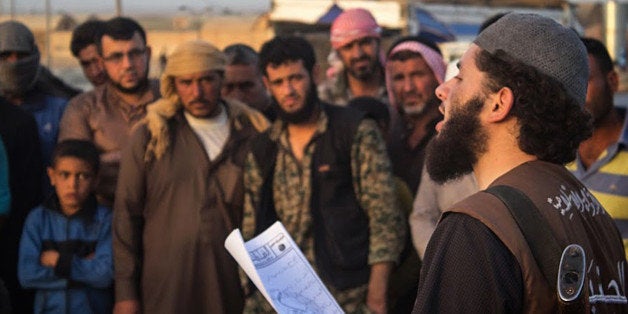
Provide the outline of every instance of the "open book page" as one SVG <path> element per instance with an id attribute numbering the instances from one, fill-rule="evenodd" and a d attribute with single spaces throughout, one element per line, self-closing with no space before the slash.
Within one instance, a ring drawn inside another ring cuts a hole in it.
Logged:
<path id="1" fill-rule="evenodd" d="M 344 313 L 340 307 L 327 289 L 293 240 L 280 222 L 277 222 L 256 237 L 245 243 L 238 229 L 234 230 L 227 238 L 225 242 L 226 248 L 278 313 Z"/>

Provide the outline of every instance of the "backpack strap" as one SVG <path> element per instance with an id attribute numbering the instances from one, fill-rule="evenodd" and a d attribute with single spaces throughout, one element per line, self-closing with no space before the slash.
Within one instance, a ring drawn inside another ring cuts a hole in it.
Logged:
<path id="1" fill-rule="evenodd" d="M 543 218 L 538 209 L 530 199 L 518 189 L 509 186 L 502 185 L 491 187 L 484 191 L 497 197 L 506 205 L 517 224 L 530 248 L 534 258 L 552 290 L 556 292 L 559 266 L 561 259 L 562 250 L 556 239 L 552 233 L 548 222 Z"/>

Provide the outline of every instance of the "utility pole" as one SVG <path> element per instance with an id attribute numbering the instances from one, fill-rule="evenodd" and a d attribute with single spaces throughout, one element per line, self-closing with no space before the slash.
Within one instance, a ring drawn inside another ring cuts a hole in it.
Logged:
<path id="1" fill-rule="evenodd" d="M 617 0 L 607 0 L 605 7 L 605 40 L 607 48 L 612 58 L 620 68 L 624 69 L 626 66 L 626 47 L 625 49 L 626 42 L 625 38 L 626 30 L 626 4 L 624 0 L 622 4 Z"/>
<path id="2" fill-rule="evenodd" d="M 116 6 L 116 16 L 122 16 L 122 0 L 115 0 Z"/>
<path id="3" fill-rule="evenodd" d="M 51 53 L 50 49 L 51 43 L 50 45 L 51 35 L 51 5 L 50 0 L 45 0 L 45 38 L 46 38 L 45 42 L 45 46 L 46 64 L 49 69 L 51 68 Z"/>

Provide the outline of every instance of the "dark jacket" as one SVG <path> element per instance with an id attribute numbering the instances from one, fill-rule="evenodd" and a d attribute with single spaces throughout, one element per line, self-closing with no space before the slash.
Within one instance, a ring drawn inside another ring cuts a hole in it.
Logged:
<path id="1" fill-rule="evenodd" d="M 0 96 L 0 135 L 5 146 L 8 159 L 9 171 L 9 183 L 12 201 L 10 212 L 0 229 L 0 251 L 2 255 L 0 259 L 0 275 L 10 293 L 13 310 L 17 312 L 32 312 L 33 295 L 28 291 L 22 290 L 18 282 L 17 275 L 18 245 L 25 219 L 31 209 L 42 202 L 42 189 L 41 182 L 43 175 L 43 164 L 37 125 L 33 116 L 22 109 L 8 102 Z"/>
<path id="2" fill-rule="evenodd" d="M 351 146 L 359 124 L 363 118 L 363 114 L 355 110 L 324 104 L 323 107 L 329 119 L 329 126 L 326 132 L 314 139 L 316 144 L 312 162 L 312 192 L 310 208 L 313 221 L 316 263 L 322 278 L 341 290 L 358 286 L 368 282 L 370 271 L 368 264 L 368 217 L 359 204 L 353 189 L 351 166 Z M 256 234 L 261 233 L 278 219 L 272 198 L 272 181 L 277 153 L 277 144 L 270 140 L 268 132 L 261 134 L 254 142 L 252 150 L 257 162 L 262 168 L 263 185 L 261 190 L 260 203 L 256 205 Z"/>

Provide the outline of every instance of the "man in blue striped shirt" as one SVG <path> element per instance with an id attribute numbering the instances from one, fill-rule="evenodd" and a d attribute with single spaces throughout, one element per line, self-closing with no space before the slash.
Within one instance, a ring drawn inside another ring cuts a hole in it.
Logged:
<path id="1" fill-rule="evenodd" d="M 622 236 L 625 249 L 628 253 L 628 120 L 623 109 L 615 108 L 613 102 L 613 95 L 618 89 L 619 82 L 618 73 L 613 69 L 613 64 L 606 48 L 600 41 L 589 38 L 581 38 L 588 51 L 590 73 L 588 83 L 586 106 L 593 118 L 594 129 L 592 137 L 580 144 L 576 160 L 567 165 L 568 169 L 587 186 L 608 212 L 613 217 Z"/>

